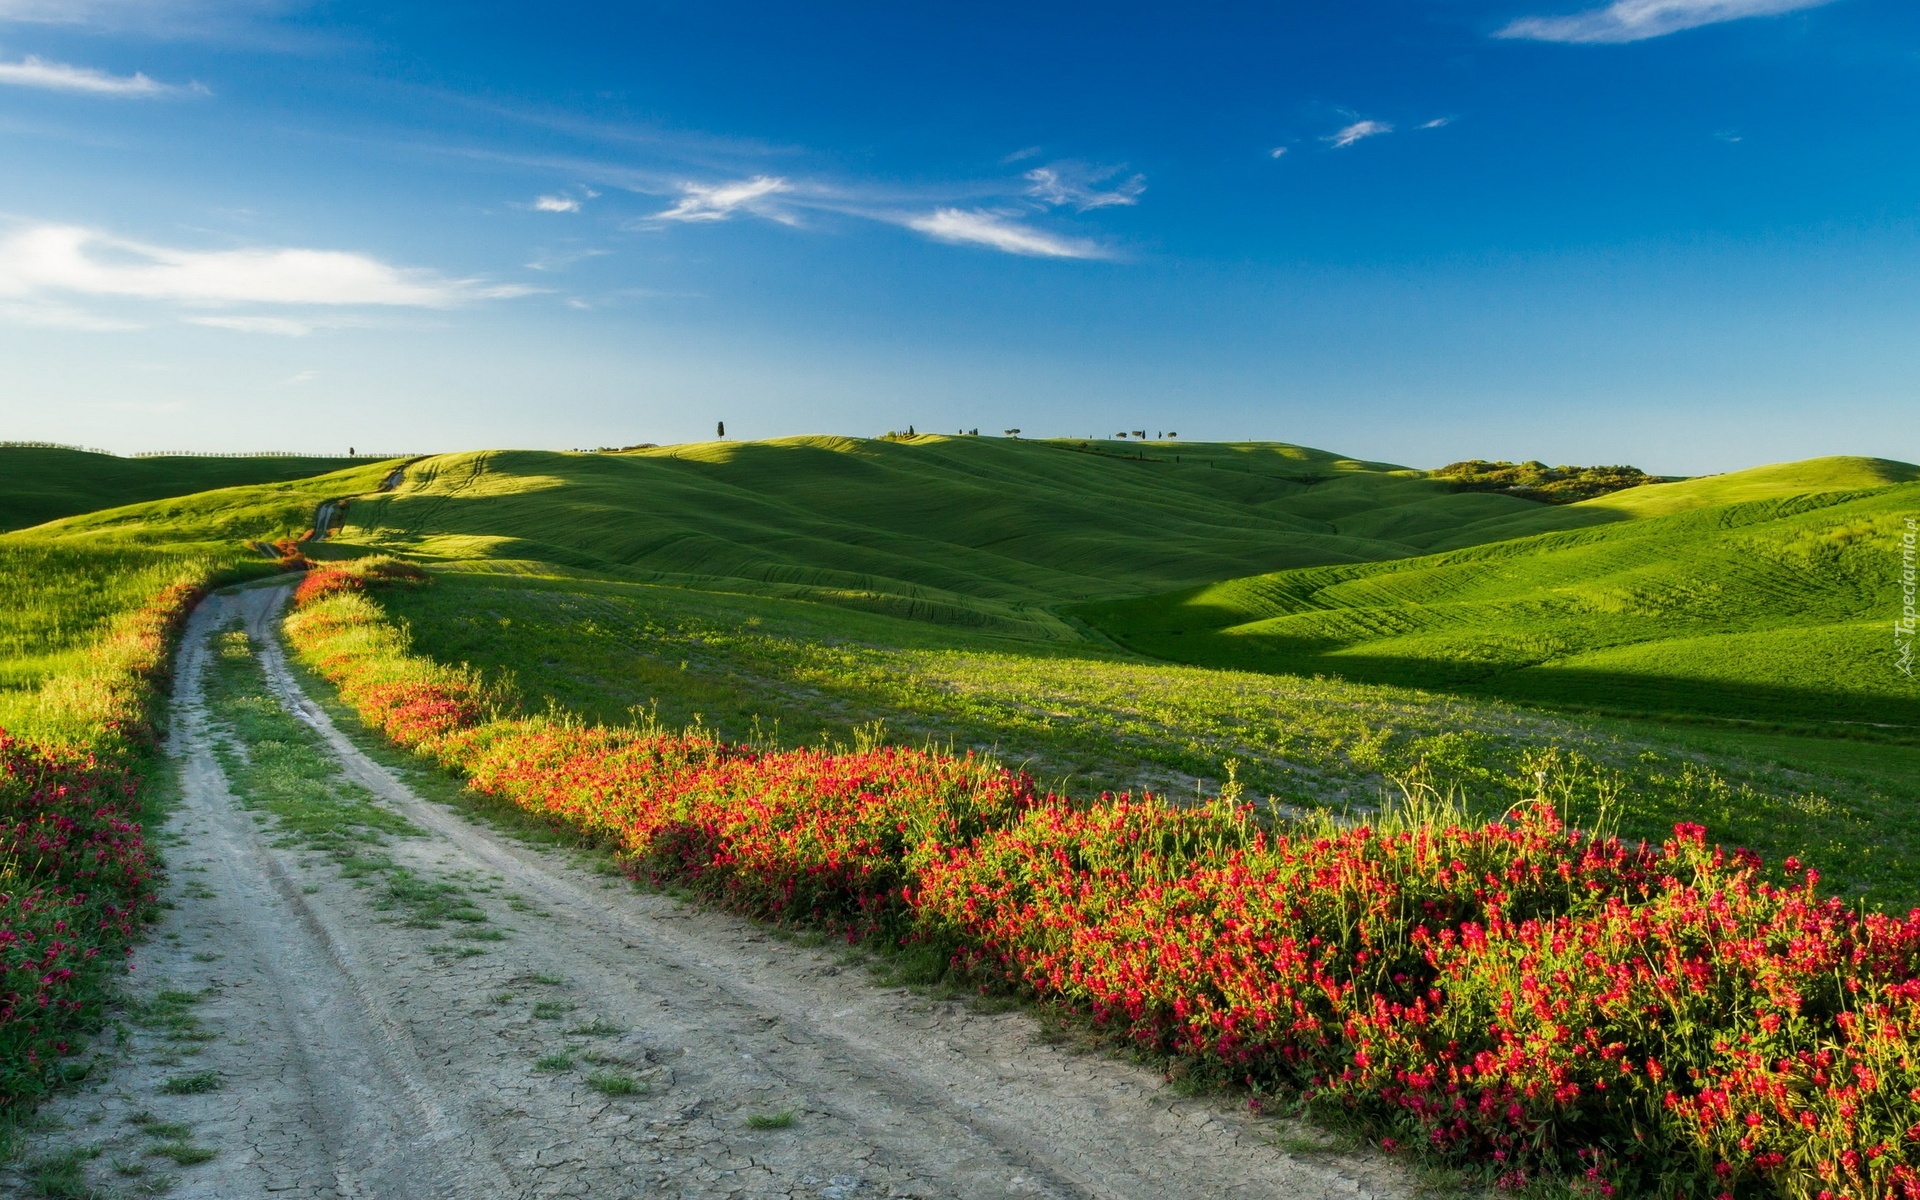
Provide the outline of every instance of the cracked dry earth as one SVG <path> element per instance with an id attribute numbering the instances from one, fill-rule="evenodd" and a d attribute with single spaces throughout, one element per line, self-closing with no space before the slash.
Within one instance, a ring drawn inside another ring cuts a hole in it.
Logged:
<path id="1" fill-rule="evenodd" d="M 24 1159 L 67 1153 L 84 1160 L 81 1196 L 165 1191 L 176 1197 L 862 1197 L 1338 1198 L 1406 1195 L 1404 1179 L 1379 1159 L 1283 1153 L 1272 1125 L 1221 1102 L 1175 1096 L 1153 1072 L 1103 1055 L 1046 1044 L 1033 1018 L 878 986 L 834 953 L 772 941 L 762 926 L 636 890 L 424 801 L 342 735 L 298 687 L 277 646 L 281 588 L 211 597 L 195 615 L 182 647 L 173 728 L 185 799 L 171 820 L 167 919 L 137 956 L 132 991 L 169 1020 L 133 1020 L 98 1078 L 50 1104 Z M 326 856 L 279 846 L 264 818 L 238 804 L 219 766 L 203 688 L 213 631 L 243 620 L 281 703 L 320 734 L 339 770 L 426 832 L 384 848 L 422 878 L 458 880 L 504 938 L 455 948 L 445 930 L 411 929 L 385 914 Z M 596 1069 L 634 1081 L 632 1094 L 608 1095 L 591 1085 Z M 214 1150 L 208 1162 L 168 1161 L 166 1147 Z M 28 1175 L 1 1183 L 32 1193 Z"/>

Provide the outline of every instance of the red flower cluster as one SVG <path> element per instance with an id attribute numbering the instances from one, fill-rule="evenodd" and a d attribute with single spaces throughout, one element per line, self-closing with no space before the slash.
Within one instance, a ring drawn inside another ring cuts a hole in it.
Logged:
<path id="1" fill-rule="evenodd" d="M 305 571 L 312 567 L 312 562 L 304 555 L 302 545 L 312 537 L 313 530 L 307 530 L 296 538 L 282 538 L 269 544 L 277 555 L 277 568 L 282 571 Z"/>
<path id="2" fill-rule="evenodd" d="M 42 1091 L 49 1066 L 68 1049 L 68 1041 L 97 1009 L 117 951 L 128 947 L 152 898 L 148 890 L 152 868 L 139 826 L 131 820 L 133 784 L 125 774 L 89 756 L 56 755 L 0 733 L 0 1106 L 10 1105 Z"/>
<path id="3" fill-rule="evenodd" d="M 344 570 L 315 569 L 309 571 L 295 589 L 293 603 L 297 606 L 303 606 L 341 592 L 361 590 L 364 582 L 359 575 Z"/>
<path id="4" fill-rule="evenodd" d="M 1388 1147 L 1410 1142 L 1513 1187 L 1545 1174 L 1569 1177 L 1601 1194 L 1920 1198 L 1920 909 L 1903 918 L 1863 915 L 1819 893 L 1814 872 L 1770 879 L 1755 855 L 1709 847 L 1702 828 L 1683 824 L 1659 847 L 1583 836 L 1542 805 L 1487 824 L 1334 827 L 1282 837 L 1228 802 L 1192 809 L 1124 796 L 1085 804 L 1034 793 L 1030 779 L 972 758 L 901 749 L 756 751 L 704 736 L 489 718 L 477 680 L 412 656 L 365 596 L 334 597 L 289 619 L 291 640 L 380 729 L 468 775 L 471 785 L 619 849 L 637 872 L 674 881 L 747 913 L 931 941 L 971 969 L 1089 1014 L 1129 1039 L 1255 1091 L 1292 1091 L 1361 1116 Z"/>
<path id="5" fill-rule="evenodd" d="M 72 678 L 49 680 L 40 697 L 54 731 L 46 745 L 0 733 L 0 1108 L 10 1107 L 44 1092 L 51 1068 L 97 1011 L 116 961 L 128 949 L 154 899 L 151 892 L 152 865 L 137 818 L 135 752 L 152 737 L 152 715 L 173 639 L 203 589 L 179 583 L 121 621 L 90 651 L 88 668 Z"/>

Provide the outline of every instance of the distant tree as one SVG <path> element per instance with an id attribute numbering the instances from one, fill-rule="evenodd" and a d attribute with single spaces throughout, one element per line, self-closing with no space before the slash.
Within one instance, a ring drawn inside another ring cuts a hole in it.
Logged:
<path id="1" fill-rule="evenodd" d="M 1447 481 L 1455 491 L 1499 492 L 1551 504 L 1570 503 L 1649 483 L 1663 482 L 1660 477 L 1650 476 L 1631 466 L 1551 466 L 1536 460 L 1517 464 L 1504 461 L 1470 460 L 1449 464 L 1433 474 Z"/>
<path id="2" fill-rule="evenodd" d="M 726 435 L 724 420 L 717 422 L 717 437 L 721 439 L 725 439 Z"/>
<path id="3" fill-rule="evenodd" d="M 1010 437 L 1017 437 L 1021 434 L 1021 430 L 1017 428 L 1003 430 L 1004 435 Z"/>

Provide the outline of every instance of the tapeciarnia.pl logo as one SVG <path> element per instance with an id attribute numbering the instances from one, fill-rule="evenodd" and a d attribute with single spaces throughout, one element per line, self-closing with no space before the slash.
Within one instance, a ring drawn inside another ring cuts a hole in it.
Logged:
<path id="1" fill-rule="evenodd" d="M 1915 629 L 1920 628 L 1920 613 L 1916 609 L 1916 595 L 1920 590 L 1920 574 L 1916 562 L 1917 543 L 1920 539 L 1920 518 L 1910 516 L 1905 519 L 1905 526 L 1901 539 L 1901 583 L 1902 607 L 1894 626 L 1897 669 L 1909 678 L 1913 677 Z"/>

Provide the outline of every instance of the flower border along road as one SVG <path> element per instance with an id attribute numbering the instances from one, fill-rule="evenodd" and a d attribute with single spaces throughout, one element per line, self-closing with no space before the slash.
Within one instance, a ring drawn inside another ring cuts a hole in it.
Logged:
<path id="1" fill-rule="evenodd" d="M 1032 779 L 977 758 L 895 747 L 770 751 L 723 743 L 706 731 L 599 727 L 500 715 L 478 677 L 415 655 L 366 589 L 419 569 L 382 560 L 308 575 L 284 628 L 291 644 L 374 729 L 466 777 L 470 787 L 613 847 L 633 872 L 745 913 L 936 946 L 965 968 L 1083 1013 L 1209 1079 L 1343 1113 L 1389 1148 L 1413 1148 L 1513 1188 L 1557 1178 L 1599 1194 L 1920 1198 L 1920 909 L 1901 917 L 1860 913 L 1818 890 L 1818 875 L 1792 859 L 1771 874 L 1754 854 L 1711 846 L 1701 826 L 1680 825 L 1663 845 L 1632 844 L 1568 829 L 1548 806 L 1523 807 L 1494 823 L 1405 819 L 1287 834 L 1230 801 L 1185 808 L 1130 795 L 1087 802 L 1036 792 Z"/>
<path id="2" fill-rule="evenodd" d="M 65 1073 L 62 1060 L 74 1052 L 80 1036 L 97 1023 L 119 967 L 155 906 L 153 862 L 139 821 L 142 760 L 154 750 L 155 722 L 174 646 L 187 616 L 205 594 L 205 579 L 185 579 L 168 587 L 142 607 L 119 618 L 73 670 L 45 681 L 35 699 L 31 738 L 0 731 L 0 1111 L 17 1110 L 41 1098 Z"/>

